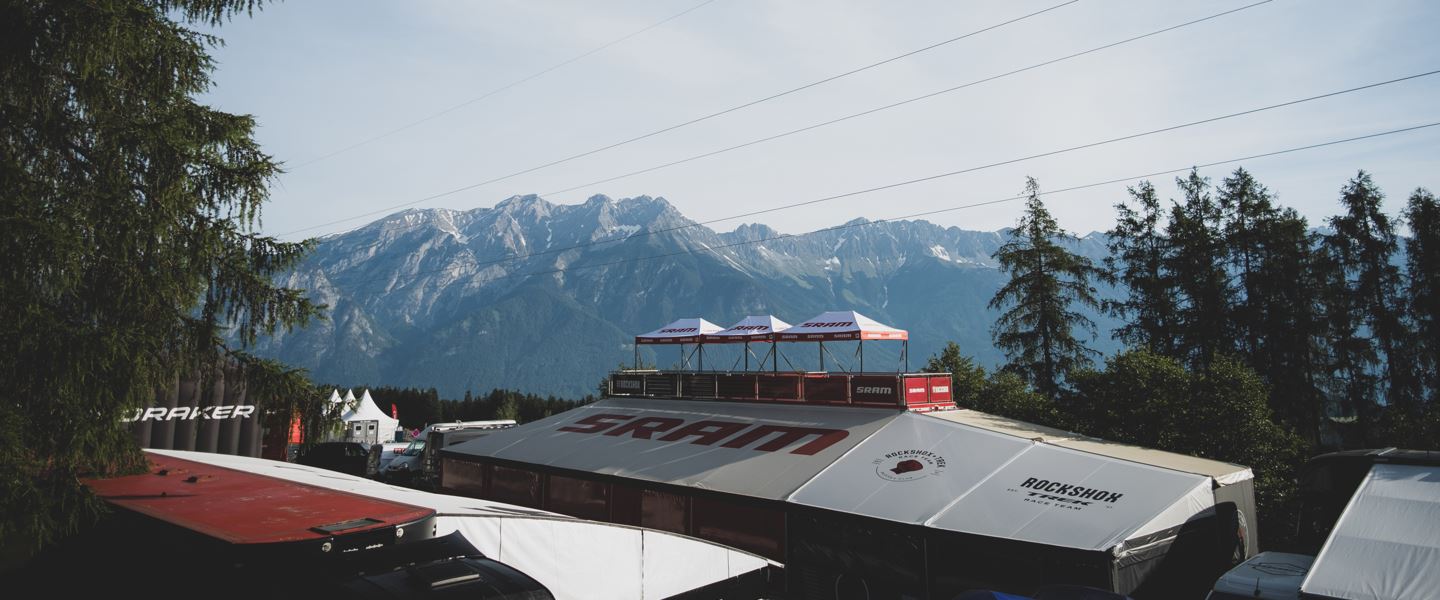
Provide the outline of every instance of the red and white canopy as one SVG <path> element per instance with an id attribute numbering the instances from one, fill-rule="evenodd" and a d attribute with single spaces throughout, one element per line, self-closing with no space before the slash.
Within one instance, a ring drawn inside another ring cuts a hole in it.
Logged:
<path id="1" fill-rule="evenodd" d="M 719 333 L 723 328 L 702 318 L 685 318 L 679 319 L 656 330 L 645 334 L 635 336 L 635 344 L 688 344 L 701 342 L 701 335 Z"/>
<path id="2" fill-rule="evenodd" d="M 732 343 L 766 341 L 770 341 L 776 332 L 790 328 L 791 325 L 771 315 L 752 315 L 726 329 L 716 333 L 703 335 L 703 340 L 707 343 Z"/>
<path id="3" fill-rule="evenodd" d="M 908 340 L 908 331 L 882 324 L 854 311 L 831 311 L 823 313 L 800 324 L 781 331 L 777 335 L 777 339 L 781 341 L 875 340 Z"/>

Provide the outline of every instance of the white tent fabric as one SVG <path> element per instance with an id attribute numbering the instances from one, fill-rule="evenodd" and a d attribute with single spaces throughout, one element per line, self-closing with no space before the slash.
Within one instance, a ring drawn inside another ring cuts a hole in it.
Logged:
<path id="1" fill-rule="evenodd" d="M 1440 466 L 1375 464 L 1350 500 L 1301 586 L 1302 594 L 1321 598 L 1383 600 L 1435 597 L 1440 591 Z"/>
<path id="2" fill-rule="evenodd" d="M 882 324 L 854 311 L 831 311 L 823 313 L 778 333 L 777 338 L 781 341 L 875 340 L 908 340 L 908 332 Z"/>
<path id="3" fill-rule="evenodd" d="M 654 331 L 635 336 L 635 344 L 686 344 L 699 343 L 703 334 L 711 334 L 720 332 L 723 328 L 702 318 L 683 318 L 672 322 Z"/>
<path id="4" fill-rule="evenodd" d="M 788 329 L 791 325 L 771 315 L 752 315 L 746 317 L 728 328 L 718 332 L 702 335 L 703 341 L 707 343 L 729 343 L 771 341 L 775 332 Z"/>
<path id="5" fill-rule="evenodd" d="M 360 400 L 354 401 L 353 391 L 347 392 L 348 402 L 353 401 L 354 408 L 344 413 L 341 417 L 342 421 L 349 423 L 359 421 L 378 421 L 378 431 L 380 432 L 382 441 L 399 426 L 399 421 L 383 410 L 377 405 L 368 390 L 364 390 Z"/>
<path id="6" fill-rule="evenodd" d="M 1088 550 L 1111 550 L 1130 538 L 1176 526 L 1207 512 L 1214 503 L 1210 478 L 1072 450 L 944 420 L 928 414 L 904 413 L 790 496 L 792 502 L 854 514 L 957 531 Z"/>
<path id="7" fill-rule="evenodd" d="M 512 429 L 504 430 L 446 449 L 451 452 L 706 489 L 760 498 L 782 500 L 840 456 L 902 413 L 887 409 L 810 406 L 783 406 L 731 403 L 687 402 L 670 400 L 610 398 Z"/>
<path id="8" fill-rule="evenodd" d="M 149 452 L 326 488 L 437 510 L 437 535 L 442 536 L 458 531 L 487 556 L 516 568 L 545 585 L 559 600 L 662 599 L 761 568 L 771 563 L 758 556 L 711 543 L 666 532 L 582 520 L 538 510 L 470 498 L 430 493 L 296 464 L 239 456 L 168 450 L 153 450 Z"/>

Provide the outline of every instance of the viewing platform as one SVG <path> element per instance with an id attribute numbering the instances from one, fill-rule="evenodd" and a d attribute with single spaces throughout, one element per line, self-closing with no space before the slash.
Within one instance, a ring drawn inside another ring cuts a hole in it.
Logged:
<path id="1" fill-rule="evenodd" d="M 951 410 L 956 408 L 951 391 L 951 378 L 949 373 L 846 373 L 812 372 L 689 372 L 646 370 L 623 370 L 610 373 L 606 393 L 612 397 L 666 398 L 684 400 L 725 401 L 803 405 L 851 406 L 873 408 L 889 408 L 919 412 Z"/>

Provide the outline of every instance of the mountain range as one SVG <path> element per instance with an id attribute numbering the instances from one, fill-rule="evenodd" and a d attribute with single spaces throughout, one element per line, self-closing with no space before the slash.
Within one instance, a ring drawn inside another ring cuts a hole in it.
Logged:
<path id="1" fill-rule="evenodd" d="M 303 263 L 280 280 L 330 307 L 328 320 L 263 340 L 254 351 L 309 370 L 313 380 L 340 384 L 434 387 L 446 398 L 500 387 L 572 398 L 591 393 L 605 372 L 633 359 L 633 335 L 651 331 L 677 318 L 701 316 L 724 327 L 753 314 L 772 314 L 794 324 L 827 310 L 852 310 L 910 332 L 909 367 L 916 370 L 950 340 L 988 366 L 1003 360 L 991 344 L 990 328 L 996 313 L 985 306 L 1006 278 L 990 255 L 1004 243 L 1007 232 L 969 231 L 919 220 L 872 222 L 862 219 L 808 234 L 784 235 L 762 224 L 748 224 L 720 233 L 686 218 L 664 199 L 645 196 L 618 200 L 598 195 L 579 205 L 557 205 L 531 195 L 511 197 L 493 207 L 470 210 L 420 209 L 399 212 L 352 231 L 323 238 Z M 870 342 L 864 352 L 867 371 L 902 368 L 897 343 Z M 782 344 L 782 368 L 815 368 L 819 351 L 813 344 Z M 743 361 L 738 347 L 706 347 L 707 369 L 737 368 Z M 1099 262 L 1107 254 L 1103 235 L 1092 234 L 1071 242 L 1072 249 Z M 679 349 L 645 347 L 641 361 L 666 367 L 677 364 Z M 1100 329 L 1093 347 L 1108 352 L 1117 346 L 1109 337 L 1114 321 L 1094 314 Z M 836 344 L 826 362 L 855 368 L 854 345 Z M 755 347 L 752 366 L 766 348 Z"/>

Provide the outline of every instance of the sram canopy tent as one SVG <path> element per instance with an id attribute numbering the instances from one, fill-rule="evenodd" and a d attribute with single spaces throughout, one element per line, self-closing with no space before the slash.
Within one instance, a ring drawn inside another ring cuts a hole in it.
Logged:
<path id="1" fill-rule="evenodd" d="M 859 371 L 864 371 L 863 341 L 868 340 L 893 340 L 902 342 L 902 358 L 904 369 L 908 371 L 908 331 L 886 325 L 853 311 L 828 311 L 775 334 L 778 341 L 813 341 L 818 343 L 820 352 L 820 368 L 824 371 L 825 341 L 854 340 L 860 342 L 857 347 L 857 355 L 859 359 Z"/>
<path id="2" fill-rule="evenodd" d="M 703 370 L 703 335 L 717 333 L 723 328 L 702 318 L 682 318 L 653 331 L 635 336 L 635 365 L 639 366 L 639 345 L 681 345 L 682 370 L 689 362 L 684 346 L 690 344 L 696 344 L 699 355 L 699 369 Z"/>
<path id="3" fill-rule="evenodd" d="M 762 370 L 766 358 L 772 358 L 778 371 L 778 355 L 774 342 L 776 332 L 788 329 L 791 325 L 771 315 L 752 315 L 719 332 L 701 335 L 704 343 L 744 343 L 745 370 L 749 371 L 750 342 L 771 342 L 770 354 L 760 360 Z"/>
<path id="4" fill-rule="evenodd" d="M 1375 464 L 1352 497 L 1300 587 L 1303 598 L 1396 600 L 1406 598 L 1430 598 L 1440 591 L 1440 466 L 1387 464 Z"/>

